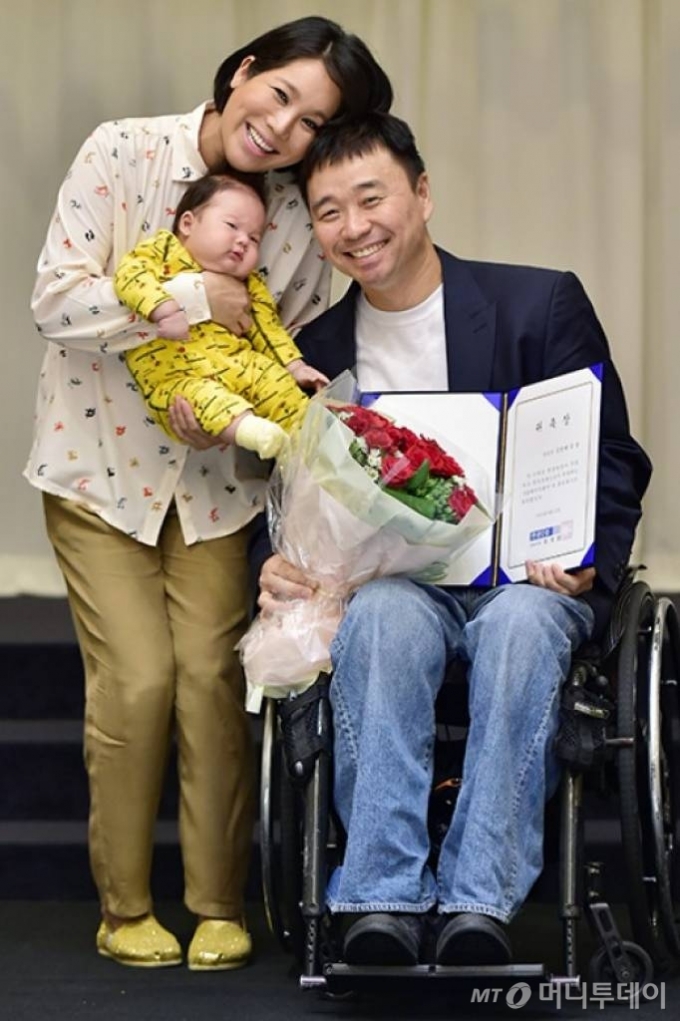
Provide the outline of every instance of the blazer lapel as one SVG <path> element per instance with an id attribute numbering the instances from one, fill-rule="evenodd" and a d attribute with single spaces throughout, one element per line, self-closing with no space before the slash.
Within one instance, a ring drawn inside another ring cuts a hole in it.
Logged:
<path id="1" fill-rule="evenodd" d="M 356 308 L 361 288 L 353 281 L 346 293 L 334 307 L 331 311 L 335 313 L 333 322 L 332 355 L 333 364 L 332 369 L 333 376 L 349 368 L 356 376 Z"/>
<path id="2" fill-rule="evenodd" d="M 464 262 L 437 248 L 442 263 L 444 294 L 444 309 L 448 366 L 448 384 L 451 391 L 473 391 L 493 389 L 493 375 L 496 328 L 496 305 L 484 295 Z"/>

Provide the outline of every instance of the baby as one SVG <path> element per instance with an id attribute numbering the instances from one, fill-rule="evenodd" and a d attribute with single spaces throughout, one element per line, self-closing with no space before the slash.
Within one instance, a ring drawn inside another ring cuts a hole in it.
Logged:
<path id="1" fill-rule="evenodd" d="M 248 181 L 224 174 L 208 175 L 190 185 L 179 204 L 171 232 L 163 229 L 136 247 L 121 260 L 113 280 L 118 298 L 135 312 L 157 325 L 159 337 L 126 352 L 125 360 L 156 421 L 172 436 L 168 413 L 176 396 L 187 398 L 198 421 L 207 433 L 257 452 L 263 458 L 277 456 L 286 440 L 286 434 L 303 415 L 308 399 L 299 387 L 319 388 L 328 382 L 328 378 L 305 363 L 280 319 L 274 299 L 255 271 L 266 216 L 262 178 L 254 174 Z M 182 272 L 198 273 L 204 270 L 228 274 L 246 283 L 251 300 L 252 327 L 240 337 L 211 320 L 190 326 L 186 314 L 162 284 Z"/>

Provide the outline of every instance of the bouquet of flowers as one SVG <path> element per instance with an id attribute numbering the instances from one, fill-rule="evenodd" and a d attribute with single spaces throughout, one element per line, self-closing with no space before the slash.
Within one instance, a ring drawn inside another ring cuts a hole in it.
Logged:
<path id="1" fill-rule="evenodd" d="M 383 415 L 362 406 L 340 404 L 329 408 L 354 434 L 349 446 L 349 453 L 361 465 L 372 480 L 386 493 L 399 500 L 428 519 L 459 524 L 477 503 L 476 495 L 465 479 L 465 474 L 459 463 L 434 440 L 419 436 L 406 427 L 396 425 Z"/>
<path id="2" fill-rule="evenodd" d="M 238 645 L 248 684 L 248 709 L 258 712 L 263 694 L 280 698 L 302 690 L 330 667 L 329 648 L 350 594 L 369 579 L 398 573 L 435 583 L 443 578 L 450 563 L 465 550 L 476 537 L 493 526 L 493 518 L 478 495 L 481 488 L 489 504 L 492 484 L 468 455 L 444 448 L 438 443 L 358 402 L 354 378 L 346 372 L 311 400 L 304 419 L 274 470 L 266 499 L 272 548 L 318 584 L 310 599 L 285 601 L 280 613 L 259 616 Z M 474 488 L 467 475 L 474 465 L 476 479 Z"/>

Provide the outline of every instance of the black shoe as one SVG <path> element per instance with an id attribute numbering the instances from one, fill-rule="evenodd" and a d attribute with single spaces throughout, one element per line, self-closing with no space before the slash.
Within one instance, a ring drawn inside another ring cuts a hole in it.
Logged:
<path id="1" fill-rule="evenodd" d="M 505 965 L 510 963 L 512 956 L 511 945 L 502 925 L 489 916 L 473 913 L 462 913 L 452 917 L 444 915 L 436 946 L 436 962 L 441 965 L 472 966 Z"/>
<path id="2" fill-rule="evenodd" d="M 414 965 L 418 963 L 420 944 L 423 927 L 423 915 L 408 914 L 374 913 L 365 915 L 352 923 L 346 933 L 343 946 L 345 962 L 349 964 L 366 965 Z"/>

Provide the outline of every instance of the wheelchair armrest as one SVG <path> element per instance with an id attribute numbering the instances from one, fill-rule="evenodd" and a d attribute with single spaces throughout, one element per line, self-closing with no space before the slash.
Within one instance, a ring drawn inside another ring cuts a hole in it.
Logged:
<path id="1" fill-rule="evenodd" d="M 615 594 L 608 626 L 603 637 L 601 648 L 602 658 L 607 659 L 616 649 L 624 632 L 628 615 L 628 607 L 632 588 L 636 580 L 638 572 L 646 570 L 646 565 L 642 564 L 637 565 L 631 564 L 627 567 L 620 584 Z"/>

